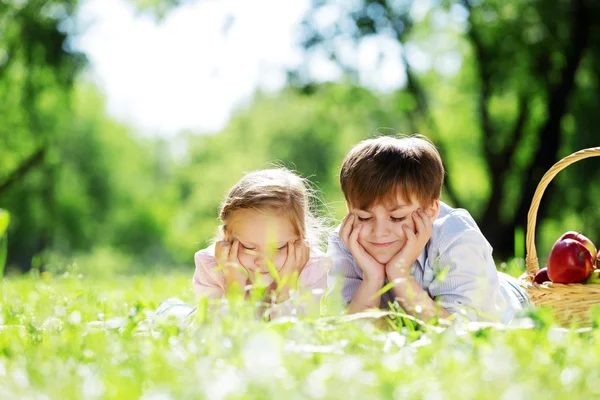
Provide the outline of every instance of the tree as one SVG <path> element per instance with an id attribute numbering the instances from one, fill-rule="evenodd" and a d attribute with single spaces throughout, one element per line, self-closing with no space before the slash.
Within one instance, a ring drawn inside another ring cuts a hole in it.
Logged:
<path id="1" fill-rule="evenodd" d="M 390 37 L 402 46 L 402 59 L 406 72 L 406 85 L 397 95 L 411 94 L 415 107 L 405 114 L 417 130 L 433 138 L 447 163 L 448 175 L 445 191 L 451 202 L 458 206 L 466 206 L 473 210 L 483 231 L 501 257 L 512 256 L 515 230 L 526 225 L 527 214 L 534 190 L 541 177 L 559 158 L 579 149 L 599 144 L 594 129 L 597 113 L 588 113 L 598 105 L 598 77 L 600 4 L 590 0 L 557 1 L 543 0 L 525 0 L 506 2 L 494 0 L 437 1 L 421 18 L 416 10 L 420 3 L 409 1 L 364 0 L 353 6 L 337 7 L 338 17 L 325 25 L 319 13 L 332 12 L 331 4 L 316 0 L 304 23 L 307 34 L 305 44 L 307 51 L 326 50 L 335 61 L 347 70 L 334 43 L 349 39 L 357 44 L 371 37 Z M 561 217 L 587 211 L 587 218 L 578 220 L 591 235 L 600 237 L 600 213 L 588 211 L 598 194 L 594 187 L 583 192 L 576 185 L 580 165 L 563 174 L 549 189 L 539 211 L 538 219 L 555 218 L 560 205 Z M 464 168 L 462 163 L 465 145 L 477 150 L 475 156 L 486 170 L 488 189 L 480 202 L 472 199 L 461 179 Z M 459 53 L 462 61 L 459 71 L 450 75 L 442 69 L 417 70 L 406 55 L 416 48 L 435 62 L 449 52 Z M 590 169 L 588 165 L 585 181 L 600 178 L 599 168 Z M 580 193 L 574 199 L 573 191 Z"/>
<path id="2" fill-rule="evenodd" d="M 289 88 L 276 95 L 269 96 L 259 93 L 249 108 L 237 111 L 223 132 L 213 135 L 183 135 L 181 147 L 187 150 L 176 167 L 171 180 L 177 184 L 178 205 L 173 214 L 169 246 L 189 259 L 190 254 L 209 243 L 216 232 L 219 205 L 232 185 L 239 180 L 244 172 L 283 165 L 296 171 L 313 183 L 318 195 L 316 207 L 326 216 L 340 218 L 346 213 L 339 184 L 339 167 L 344 156 L 356 142 L 364 138 L 366 132 L 375 132 L 381 125 L 407 127 L 395 111 L 397 106 L 375 96 L 368 89 L 341 83 L 316 85 L 310 95 L 300 93 L 293 88 Z"/>
<path id="3" fill-rule="evenodd" d="M 20 185 L 35 170 L 42 177 L 38 185 L 40 197 L 46 200 L 37 207 L 37 215 L 43 214 L 50 221 L 53 208 L 52 197 L 48 195 L 54 185 L 55 167 L 47 161 L 55 155 L 56 144 L 67 116 L 70 91 L 76 75 L 86 60 L 79 54 L 68 51 L 67 34 L 60 29 L 59 24 L 74 11 L 76 1 L 34 1 L 3 3 L 0 7 L 0 59 L 0 118 L 0 163 L 5 174 L 0 174 L 0 201 L 12 211 L 12 203 L 6 200 L 11 190 Z M 36 247 L 43 248 L 51 240 L 50 224 L 39 225 Z M 20 216 L 14 213 L 13 222 L 18 221 Z M 11 247 L 18 244 L 18 240 L 11 240 Z M 18 199 L 24 203 L 30 199 Z"/>
<path id="4" fill-rule="evenodd" d="M 157 189 L 161 182 L 155 167 L 166 148 L 135 138 L 131 129 L 111 121 L 105 114 L 103 101 L 95 88 L 77 82 L 78 74 L 86 64 L 86 58 L 70 49 L 68 32 L 62 29 L 75 12 L 78 2 L 74 0 L 53 1 L 32 0 L 25 2 L 0 2 L 0 167 L 0 207 L 10 210 L 12 218 L 7 262 L 26 270 L 30 267 L 34 256 L 49 249 L 63 251 L 89 251 L 97 246 L 110 246 L 151 259 L 165 252 L 163 242 L 166 216 L 162 202 L 167 201 Z"/>

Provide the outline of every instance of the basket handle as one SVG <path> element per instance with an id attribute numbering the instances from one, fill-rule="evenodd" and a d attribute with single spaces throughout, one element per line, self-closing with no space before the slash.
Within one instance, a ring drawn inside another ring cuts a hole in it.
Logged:
<path id="1" fill-rule="evenodd" d="M 531 205 L 528 214 L 527 220 L 526 249 L 527 253 L 526 258 L 526 270 L 528 275 L 533 276 L 538 272 L 539 266 L 535 243 L 535 238 L 536 218 L 542 195 L 550 182 L 558 173 L 569 165 L 583 159 L 596 156 L 600 156 L 600 147 L 584 149 L 565 157 L 553 165 L 544 175 L 538 185 L 533 197 Z"/>

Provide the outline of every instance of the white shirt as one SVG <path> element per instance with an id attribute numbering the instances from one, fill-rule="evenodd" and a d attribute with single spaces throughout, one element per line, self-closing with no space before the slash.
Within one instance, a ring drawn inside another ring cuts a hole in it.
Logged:
<path id="1" fill-rule="evenodd" d="M 432 236 L 416 261 L 412 265 L 410 273 L 431 298 L 452 313 L 463 312 L 470 320 L 510 322 L 522 306 L 517 296 L 504 280 L 505 274 L 498 274 L 492 255 L 492 248 L 469 213 L 463 209 L 454 209 L 440 201 L 440 210 L 438 218 L 433 223 Z M 336 282 L 342 282 L 341 294 L 344 303 L 350 303 L 363 280 L 363 272 L 340 237 L 339 228 L 330 235 L 327 255 L 331 258 L 333 265 L 328 278 L 328 286 L 334 286 Z M 390 290 L 382 295 L 380 308 L 385 309 L 394 301 L 394 291 Z"/>

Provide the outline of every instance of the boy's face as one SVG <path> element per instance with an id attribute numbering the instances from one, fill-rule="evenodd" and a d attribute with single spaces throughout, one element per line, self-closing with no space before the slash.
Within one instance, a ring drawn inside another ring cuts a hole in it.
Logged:
<path id="1" fill-rule="evenodd" d="M 414 198 L 410 201 L 398 197 L 395 204 L 379 204 L 368 210 L 360 210 L 349 206 L 349 211 L 356 215 L 357 219 L 355 225 L 359 223 L 364 225 L 358 237 L 358 241 L 366 251 L 370 255 L 378 262 L 385 265 L 405 246 L 407 238 L 401 226 L 405 225 L 414 232 L 415 225 L 411 214 L 420 208 L 426 213 L 429 218 L 436 219 L 439 212 L 439 201 L 435 200 L 431 205 L 425 208 Z"/>

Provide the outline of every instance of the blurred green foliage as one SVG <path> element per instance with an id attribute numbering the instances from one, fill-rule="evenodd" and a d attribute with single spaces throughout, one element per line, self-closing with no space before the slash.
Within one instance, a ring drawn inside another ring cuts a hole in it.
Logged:
<path id="1" fill-rule="evenodd" d="M 327 4 L 316 1 L 304 25 L 307 54 L 320 47 L 329 50 L 334 61 L 340 62 L 331 43 L 341 37 L 356 43 L 371 35 L 386 35 L 404 46 L 416 46 L 431 56 L 433 66 L 448 52 L 458 52 L 461 62 L 456 74 L 447 74 L 442 67 L 416 72 L 406 60 L 407 86 L 385 95 L 361 86 L 348 66 L 346 78 L 339 83 L 313 83 L 302 71 L 291 74 L 290 85 L 279 94 L 257 94 L 250 105 L 237 111 L 224 131 L 210 135 L 185 132 L 169 140 L 138 136 L 132 129 L 106 116 L 102 94 L 93 86 L 77 78 L 85 65 L 85 57 L 72 51 L 64 27 L 78 3 L 74 1 L 3 2 L 0 9 L 0 207 L 10 211 L 8 265 L 20 270 L 61 268 L 63 258 L 76 256 L 99 273 L 125 269 L 122 264 L 134 264 L 143 270 L 166 264 L 191 264 L 194 251 L 207 244 L 216 231 L 218 206 L 230 186 L 247 171 L 282 163 L 309 177 L 321 194 L 322 214 L 341 219 L 345 210 L 337 173 L 345 153 L 358 141 L 371 135 L 422 132 L 441 148 L 449 174 L 443 200 L 470 209 L 502 259 L 523 254 L 522 233 L 531 196 L 542 174 L 559 158 L 584 147 L 600 145 L 596 131 L 600 68 L 600 12 L 594 2 L 517 1 L 509 5 L 491 0 L 477 2 L 440 1 L 417 19 L 413 2 L 364 1 L 342 9 L 336 27 L 324 28 L 313 20 Z M 600 245 L 600 188 L 592 183 L 600 178 L 599 159 L 590 159 L 568 168 L 552 183 L 540 209 L 537 241 L 542 262 L 554 240 L 565 230 L 581 230 Z M 142 11 L 151 10 L 160 16 L 179 1 L 161 2 L 135 2 Z"/>
<path id="2" fill-rule="evenodd" d="M 592 0 L 557 1 L 551 0 L 520 0 L 507 2 L 491 0 L 448 0 L 432 3 L 414 1 L 362 0 L 350 4 L 315 1 L 303 24 L 304 44 L 307 52 L 327 54 L 333 62 L 350 74 L 355 74 L 355 65 L 347 60 L 349 49 L 359 50 L 360 46 L 384 39 L 402 46 L 400 60 L 406 71 L 406 86 L 396 94 L 401 98 L 411 97 L 414 107 L 409 110 L 397 110 L 418 130 L 431 137 L 440 148 L 448 170 L 446 192 L 456 205 L 469 208 L 500 257 L 514 255 L 514 233 L 527 224 L 527 215 L 534 191 L 543 174 L 559 159 L 580 149 L 600 145 L 597 132 L 599 98 L 600 56 L 600 3 Z M 545 250 L 560 230 L 581 229 L 600 242 L 600 209 L 597 205 L 600 189 L 590 183 L 600 179 L 600 160 L 586 160 L 568 168 L 548 189 L 537 216 L 543 222 L 539 241 Z M 383 60 L 390 55 L 389 45 L 378 49 L 373 56 Z M 297 73 L 299 85 L 311 81 L 303 70 Z"/>
<path id="3" fill-rule="evenodd" d="M 0 362 L 2 370 L 1 399 L 49 398 L 54 399 L 228 399 L 317 398 L 337 400 L 356 399 L 530 399 L 592 399 L 600 396 L 600 340 L 598 329 L 600 314 L 597 308 L 592 311 L 593 329 L 560 329 L 549 310 L 542 308 L 527 313 L 531 320 L 509 326 L 478 323 L 433 326 L 409 320 L 399 313 L 374 311 L 351 315 L 328 315 L 323 318 L 297 316 L 266 321 L 258 317 L 257 303 L 232 299 L 230 303 L 200 303 L 212 311 L 185 319 L 161 317 L 153 318 L 156 307 L 169 296 L 193 299 L 188 274 L 152 274 L 104 279 L 91 279 L 74 275 L 53 276 L 47 272 L 40 278 L 27 277 L 0 281 Z"/>
<path id="4" fill-rule="evenodd" d="M 4 271 L 6 261 L 7 253 L 7 232 L 8 226 L 10 222 L 10 214 L 6 210 L 0 209 L 0 278 L 2 278 Z"/>

